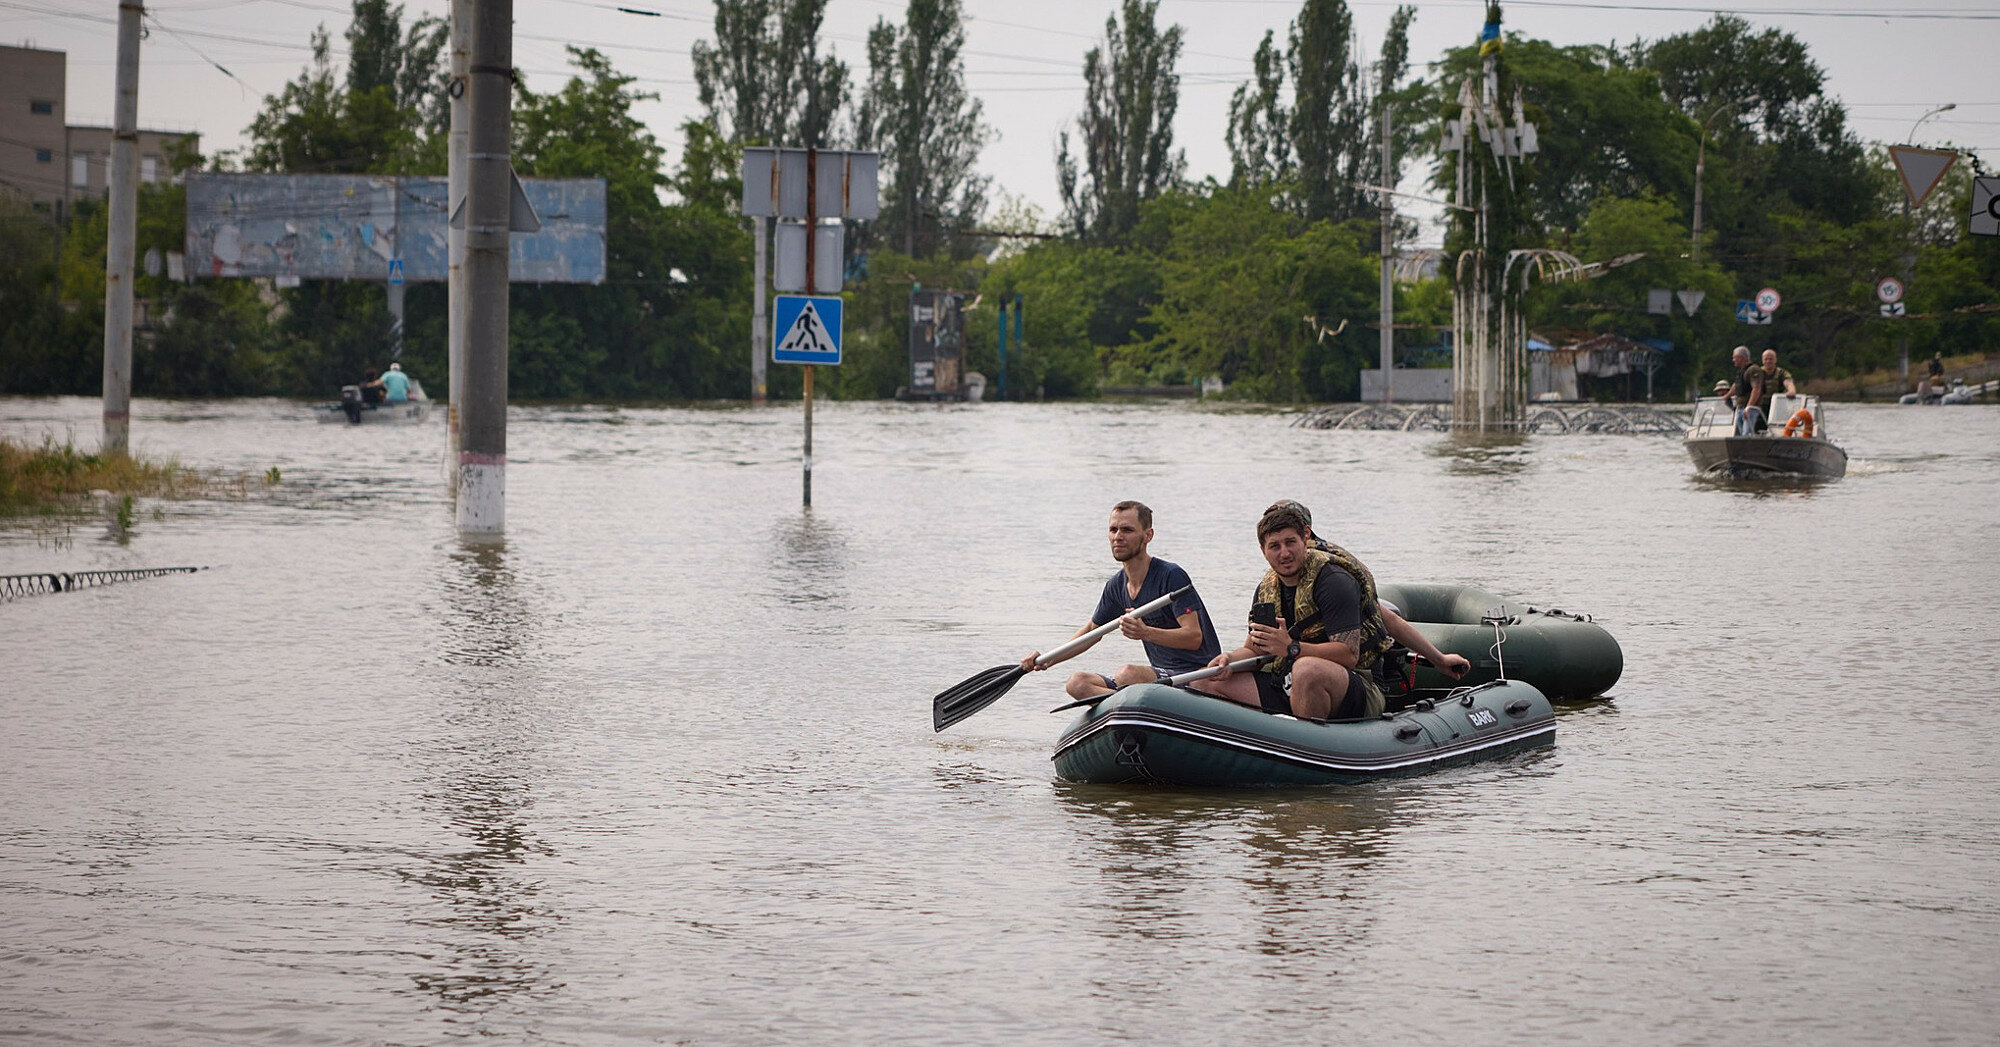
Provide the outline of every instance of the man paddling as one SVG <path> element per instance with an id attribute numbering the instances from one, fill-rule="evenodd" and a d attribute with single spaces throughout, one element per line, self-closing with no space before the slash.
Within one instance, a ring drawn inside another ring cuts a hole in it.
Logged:
<path id="1" fill-rule="evenodd" d="M 1121 501 L 1111 511 L 1108 534 L 1112 557 L 1122 565 L 1107 581 L 1091 619 L 1075 632 L 1076 637 L 1116 620 L 1124 637 L 1142 641 L 1150 665 L 1126 665 L 1111 675 L 1081 671 L 1073 673 L 1065 684 L 1066 693 L 1077 700 L 1096 697 L 1133 683 L 1150 682 L 1203 667 L 1220 649 L 1211 620 L 1187 573 L 1179 565 L 1150 555 L 1147 550 L 1154 536 L 1152 510 L 1141 502 Z M 1188 590 L 1168 606 L 1139 619 L 1125 612 L 1183 587 Z M 1033 651 L 1021 660 L 1021 667 L 1029 672 L 1049 668 L 1036 662 L 1041 652 Z M 1048 664 L 1056 664 L 1094 645 L 1095 641 Z"/>
<path id="2" fill-rule="evenodd" d="M 1359 560 L 1336 546 L 1312 547 L 1310 521 L 1296 504 L 1280 503 L 1267 510 L 1256 527 L 1259 545 L 1269 569 L 1256 590 L 1248 636 L 1241 648 L 1215 657 L 1209 665 L 1219 667 L 1258 655 L 1271 659 L 1264 668 L 1246 673 L 1226 672 L 1192 685 L 1196 689 L 1267 711 L 1314 719 L 1351 719 L 1381 715 L 1386 701 L 1372 674 L 1373 665 L 1393 643 L 1375 595 L 1373 577 Z"/>

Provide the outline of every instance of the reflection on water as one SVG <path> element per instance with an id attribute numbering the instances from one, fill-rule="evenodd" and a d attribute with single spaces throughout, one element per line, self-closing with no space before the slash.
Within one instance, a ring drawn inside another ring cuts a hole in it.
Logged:
<path id="1" fill-rule="evenodd" d="M 1530 453 L 1529 437 L 1523 434 L 1499 432 L 1453 431 L 1426 448 L 1426 453 L 1432 457 L 1445 459 L 1448 473 L 1461 476 L 1507 476 L 1521 473 L 1532 467 L 1533 457 Z"/>
<path id="2" fill-rule="evenodd" d="M 526 870 L 532 860 L 556 855 L 533 828 L 534 783 L 545 775 L 538 740 L 550 728 L 539 711 L 546 689 L 532 660 L 524 656 L 535 640 L 538 622 L 521 595 L 504 540 L 462 541 L 444 557 L 440 579 L 446 607 L 442 732 L 414 749 L 420 776 L 419 806 L 438 819 L 444 835 L 464 844 L 418 855 L 421 863 L 398 874 L 429 893 L 439 905 L 418 922 L 434 929 L 441 949 L 434 966 L 411 973 L 418 990 L 435 995 L 444 1008 L 474 1021 L 495 1008 L 561 988 L 546 963 L 530 958 L 529 942 L 563 923 L 561 915 L 540 900 L 540 885 Z"/>
<path id="3" fill-rule="evenodd" d="M 774 587 L 769 594 L 785 604 L 806 605 L 837 603 L 846 596 L 847 538 L 842 529 L 830 520 L 815 515 L 811 508 L 802 508 L 789 515 L 779 517 L 770 528 L 768 543 Z"/>

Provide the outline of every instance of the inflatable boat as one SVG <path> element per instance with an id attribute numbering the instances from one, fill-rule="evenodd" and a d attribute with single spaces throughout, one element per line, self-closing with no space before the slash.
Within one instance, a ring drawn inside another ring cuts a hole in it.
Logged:
<path id="1" fill-rule="evenodd" d="M 1377 593 L 1444 653 L 1460 654 L 1472 664 L 1464 679 L 1454 680 L 1435 668 L 1418 666 L 1400 647 L 1388 653 L 1384 691 L 1391 710 L 1378 718 L 1336 722 L 1311 721 L 1265 711 L 1164 683 L 1129 686 L 1098 700 L 1064 731 L 1053 756 L 1058 777 L 1075 782 L 1261 787 L 1339 784 L 1425 772 L 1553 743 L 1556 723 L 1551 700 L 1591 699 L 1607 693 L 1623 674 L 1622 650 L 1614 638 L 1587 615 L 1504 602 L 1492 593 L 1465 585 L 1383 584 Z M 1177 684 L 1209 672 L 1197 672 L 1174 678 Z"/>
<path id="2" fill-rule="evenodd" d="M 1418 666 L 1408 688 L 1414 695 L 1436 697 L 1456 687 L 1506 679 L 1527 682 L 1552 701 L 1575 701 L 1602 696 L 1614 686 L 1623 672 L 1622 650 L 1616 640 L 1588 615 L 1505 602 L 1494 594 L 1467 585 L 1379 584 L 1378 597 L 1396 607 L 1400 614 L 1443 652 L 1461 655 L 1472 664 L 1467 676 L 1455 681 L 1433 668 Z M 1398 696 L 1395 687 L 1384 687 L 1392 701 Z"/>
<path id="3" fill-rule="evenodd" d="M 1553 742 L 1557 723 L 1550 702 L 1533 686 L 1513 679 L 1464 688 L 1441 700 L 1423 698 L 1393 713 L 1366 720 L 1331 722 L 1303 720 L 1164 684 L 1141 684 L 1120 689 L 1081 713 L 1060 737 L 1053 758 L 1057 775 L 1066 781 L 1103 784 L 1140 783 L 1204 787 L 1274 787 L 1342 784 L 1423 773 L 1437 768 L 1484 760 Z"/>

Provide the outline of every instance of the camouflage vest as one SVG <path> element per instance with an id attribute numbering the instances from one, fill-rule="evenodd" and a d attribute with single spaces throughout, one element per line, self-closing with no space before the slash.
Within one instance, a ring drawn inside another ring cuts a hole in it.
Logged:
<path id="1" fill-rule="evenodd" d="M 1361 593 L 1360 605 L 1361 619 L 1357 669 L 1367 670 L 1395 643 L 1388 636 L 1381 616 L 1372 573 L 1352 553 L 1315 537 L 1306 559 L 1306 565 L 1294 593 L 1293 608 L 1283 608 L 1280 599 L 1282 582 L 1273 570 L 1268 570 L 1257 588 L 1257 600 L 1281 605 L 1280 613 L 1289 624 L 1311 619 L 1313 624 L 1301 630 L 1292 624 L 1293 636 L 1301 642 L 1323 642 L 1327 640 L 1313 595 L 1313 586 L 1320 571 L 1330 565 L 1339 567 L 1354 578 Z M 1277 673 L 1289 672 L 1289 659 L 1280 658 L 1265 666 L 1263 671 Z"/>

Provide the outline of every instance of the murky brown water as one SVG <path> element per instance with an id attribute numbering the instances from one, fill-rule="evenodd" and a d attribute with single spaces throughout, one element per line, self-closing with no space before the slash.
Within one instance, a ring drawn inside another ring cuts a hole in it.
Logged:
<path id="1" fill-rule="evenodd" d="M 2000 998 L 2000 828 L 1993 667 L 2000 632 L 2000 409 L 1834 407 L 1833 432 L 1855 458 L 1845 481 L 1792 489 L 1701 482 L 1672 438 L 1571 435 L 1474 444 L 1428 434 L 1299 432 L 1282 415 L 1163 406 L 824 406 L 817 412 L 815 509 L 799 510 L 798 410 L 517 409 L 510 426 L 509 536 L 500 550 L 460 546 L 440 479 L 442 428 L 322 428 L 288 402 L 141 403 L 133 432 L 142 453 L 254 473 L 279 465 L 285 482 L 249 499 L 141 505 L 129 535 L 104 520 L 0 523 L 0 573 L 193 564 L 206 572 L 0 605 L 0 1033 L 35 1043 L 433 1043 L 472 1035 L 546 1043 L 1993 1043 Z M 1395 783 L 1317 792 L 1237 794 L 1064 786 L 1049 770 L 1060 673 L 1036 678 L 943 737 L 930 732 L 929 696 L 943 685 L 1069 635 L 1110 570 L 1101 529 L 1110 502 L 1136 496 L 1158 511 L 1156 552 L 1187 565 L 1223 622 L 1238 619 L 1260 566 L 1249 531 L 1257 508 L 1293 495 L 1387 579 L 1461 582 L 1601 616 L 1627 653 L 1615 700 L 1565 709 L 1553 750 Z M 95 401 L 0 399 L 0 432 L 96 438 Z"/>

